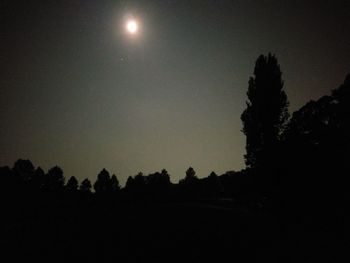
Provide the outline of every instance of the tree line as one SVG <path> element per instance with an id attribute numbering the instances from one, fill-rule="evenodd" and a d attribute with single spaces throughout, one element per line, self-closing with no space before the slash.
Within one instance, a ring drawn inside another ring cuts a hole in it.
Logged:
<path id="1" fill-rule="evenodd" d="M 98 174 L 95 183 L 85 178 L 80 184 L 74 175 L 66 181 L 61 168 L 56 166 L 45 172 L 39 167 L 35 168 L 30 160 L 18 159 L 12 168 L 6 166 L 0 168 L 0 180 L 4 192 L 18 190 L 23 192 L 81 193 L 87 195 L 112 195 L 137 199 L 152 198 L 198 199 L 203 198 L 221 198 L 228 197 L 244 202 L 251 202 L 263 204 L 267 200 L 288 203 L 291 207 L 296 206 L 301 207 L 311 203 L 315 207 L 322 202 L 323 206 L 334 207 L 334 202 L 341 203 L 341 200 L 349 199 L 348 192 L 345 188 L 345 173 L 350 152 L 350 74 L 346 76 L 344 83 L 327 95 L 307 103 L 291 115 L 288 109 L 289 103 L 285 91 L 280 66 L 275 55 L 270 54 L 258 56 L 253 74 L 249 81 L 246 108 L 240 117 L 244 126 L 242 130 L 246 137 L 246 151 L 245 158 L 246 168 L 238 172 L 230 171 L 220 176 L 212 172 L 207 178 L 198 178 L 194 169 L 190 167 L 186 172 L 185 177 L 176 184 L 171 183 L 169 174 L 165 169 L 148 175 L 140 174 L 128 177 L 125 187 L 121 187 L 117 176 L 104 169 Z"/>
<path id="2" fill-rule="evenodd" d="M 87 178 L 83 180 L 79 183 L 76 177 L 72 175 L 67 181 L 64 176 L 63 171 L 60 167 L 56 166 L 50 169 L 45 173 L 41 167 L 35 167 L 30 160 L 18 159 L 12 168 L 6 166 L 0 168 L 1 180 L 1 185 L 4 187 L 2 192 L 15 193 L 50 193 L 68 195 L 75 194 L 79 194 L 87 196 L 104 196 L 120 198 L 145 199 L 143 198 L 159 199 L 176 198 L 177 200 L 185 198 L 196 199 L 203 197 L 210 198 L 225 197 L 225 191 L 224 187 L 227 176 L 237 177 L 240 173 L 238 172 L 229 172 L 219 177 L 214 171 L 207 178 L 197 178 L 195 170 L 191 167 L 187 169 L 185 177 L 175 184 L 171 182 L 169 173 L 164 169 L 158 172 L 145 175 L 141 172 L 134 176 L 129 176 L 124 187 L 121 186 L 117 177 L 115 174 L 111 175 L 106 169 L 102 169 L 98 174 L 96 179 L 93 183 Z"/>

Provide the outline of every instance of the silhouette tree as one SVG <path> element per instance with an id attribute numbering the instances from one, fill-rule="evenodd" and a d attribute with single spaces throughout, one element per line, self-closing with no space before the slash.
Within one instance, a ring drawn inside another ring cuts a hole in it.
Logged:
<path id="1" fill-rule="evenodd" d="M 146 177 L 144 177 L 145 182 L 143 188 L 140 183 L 140 187 L 141 193 L 147 193 L 147 198 L 152 198 L 156 200 L 161 200 L 159 199 L 165 200 L 168 196 L 170 194 L 170 190 L 169 192 L 171 186 L 170 177 L 168 173 L 164 168 L 161 172 L 157 172 L 150 174 Z M 135 176 L 135 182 L 137 178 Z"/>
<path id="2" fill-rule="evenodd" d="M 38 167 L 35 171 L 32 178 L 32 183 L 31 181 L 32 186 L 36 189 L 42 189 L 44 187 L 45 181 L 45 174 L 44 170 L 40 167 Z"/>
<path id="3" fill-rule="evenodd" d="M 78 189 L 78 180 L 73 176 L 71 176 L 68 181 L 66 185 L 66 190 L 69 192 L 76 192 Z"/>
<path id="4" fill-rule="evenodd" d="M 140 188 L 145 187 L 146 183 L 146 181 L 145 177 L 142 172 L 138 173 L 134 178 L 134 184 L 138 187 L 136 188 Z"/>
<path id="5" fill-rule="evenodd" d="M 20 159 L 16 161 L 14 165 L 13 170 L 16 175 L 21 182 L 28 183 L 31 181 L 34 174 L 34 166 L 30 160 L 26 160 Z"/>
<path id="6" fill-rule="evenodd" d="M 181 195 L 185 198 L 191 198 L 189 199 L 195 198 L 195 199 L 199 197 L 200 192 L 200 188 L 199 179 L 197 178 L 195 170 L 191 167 L 189 167 L 186 172 L 186 174 L 185 178 L 179 181 L 179 190 L 181 191 Z"/>
<path id="7" fill-rule="evenodd" d="M 50 191 L 55 192 L 57 192 L 63 190 L 65 181 L 65 179 L 63 175 L 63 172 L 61 168 L 57 166 L 55 166 L 49 170 L 47 175 L 46 177 L 45 188 Z"/>
<path id="8" fill-rule="evenodd" d="M 344 198 L 349 199 L 347 192 L 345 188 L 346 182 L 344 171 L 348 169 L 348 158 L 350 151 L 350 78 L 349 74 L 342 85 L 337 89 L 333 91 L 331 96 L 324 96 L 316 101 L 310 101 L 293 114 L 283 135 L 284 139 L 284 151 L 278 163 L 285 169 L 281 181 L 283 200 L 289 200 L 290 205 L 297 205 L 299 208 L 303 206 L 306 210 L 315 209 L 318 207 L 319 211 L 329 210 L 330 214 L 335 213 L 330 211 L 336 209 Z M 297 190 L 298 196 L 292 195 Z"/>
<path id="9" fill-rule="evenodd" d="M 342 85 L 337 89 L 333 90 L 331 96 L 324 96 L 316 101 L 311 101 L 295 112 L 289 122 L 284 135 L 284 139 L 288 147 L 293 151 L 304 148 L 304 152 L 300 151 L 302 155 L 307 149 L 314 150 L 319 154 L 323 154 L 329 159 L 328 164 L 336 155 L 337 163 L 333 169 L 340 165 L 340 161 L 344 164 L 344 159 L 347 155 L 346 152 L 349 146 L 350 118 L 350 75 L 348 75 Z M 328 154 L 332 151 L 332 155 Z"/>
<path id="10" fill-rule="evenodd" d="M 191 167 L 189 167 L 186 172 L 186 175 L 184 179 L 180 180 L 179 184 L 192 184 L 198 181 L 198 178 L 196 177 L 196 173 L 194 169 Z"/>
<path id="11" fill-rule="evenodd" d="M 121 188 L 118 180 L 115 174 L 113 174 L 110 181 L 111 187 L 111 191 L 114 192 L 118 192 L 120 189 Z"/>
<path id="12" fill-rule="evenodd" d="M 133 177 L 129 176 L 126 183 L 125 188 L 126 192 L 132 196 L 133 197 L 139 197 L 144 195 L 146 190 L 146 178 L 141 171 L 135 176 Z"/>
<path id="13" fill-rule="evenodd" d="M 332 95 L 335 101 L 336 106 L 335 113 L 335 118 L 338 129 L 339 130 L 341 131 L 341 135 L 345 140 L 345 145 L 349 146 L 349 143 L 350 125 L 350 74 L 348 74 L 345 79 L 344 82 L 339 88 L 332 91 Z M 345 154 L 344 157 L 346 156 Z"/>
<path id="14" fill-rule="evenodd" d="M 343 84 L 337 89 L 332 91 L 332 95 L 335 101 L 336 107 L 334 117 L 335 121 L 334 122 L 337 129 L 337 133 L 333 137 L 337 138 L 336 147 L 337 158 L 335 161 L 334 166 L 337 166 L 336 171 L 339 175 L 337 179 L 337 187 L 338 191 L 343 196 L 339 197 L 344 201 L 343 205 L 340 210 L 345 207 L 345 205 L 349 203 L 350 199 L 350 194 L 347 187 L 347 177 L 344 172 L 349 169 L 348 163 L 350 154 L 350 74 L 348 74 L 345 79 Z M 334 145 L 332 141 L 332 145 Z"/>
<path id="15" fill-rule="evenodd" d="M 128 190 L 132 188 L 133 188 L 134 184 L 134 178 L 131 176 L 130 175 L 127 179 L 125 186 L 125 189 Z"/>
<path id="16" fill-rule="evenodd" d="M 168 173 L 164 168 L 161 172 L 162 173 L 157 172 L 149 175 L 147 178 L 147 183 L 149 186 L 156 187 L 164 187 L 170 184 L 170 177 Z"/>
<path id="17" fill-rule="evenodd" d="M 249 100 L 246 103 L 247 107 L 240 117 L 243 122 L 243 131 L 246 136 L 246 151 L 245 160 L 247 167 L 254 168 L 260 167 L 272 159 L 272 155 L 289 114 L 288 113 L 288 104 L 287 97 L 283 89 L 282 73 L 276 57 L 268 53 L 268 56 L 260 55 L 256 62 L 254 72 L 254 77 L 250 77 L 247 95 Z"/>
<path id="18" fill-rule="evenodd" d="M 111 191 L 111 180 L 109 172 L 105 169 L 104 169 L 98 174 L 96 182 L 94 184 L 94 189 L 96 193 L 106 193 Z"/>
<path id="19" fill-rule="evenodd" d="M 86 179 L 83 180 L 79 188 L 80 190 L 81 191 L 85 193 L 90 193 L 91 191 L 92 186 L 90 180 L 86 178 Z"/>
<path id="20" fill-rule="evenodd" d="M 214 197 L 218 197 L 223 195 L 224 190 L 220 179 L 216 173 L 215 172 L 211 172 L 211 173 L 208 177 L 209 191 L 208 191 L 211 196 Z"/>
<path id="21" fill-rule="evenodd" d="M 169 175 L 167 170 L 166 169 L 162 169 L 161 173 L 160 174 L 160 178 L 162 182 L 162 184 L 163 184 L 167 185 L 171 183 L 170 180 L 170 175 Z"/>

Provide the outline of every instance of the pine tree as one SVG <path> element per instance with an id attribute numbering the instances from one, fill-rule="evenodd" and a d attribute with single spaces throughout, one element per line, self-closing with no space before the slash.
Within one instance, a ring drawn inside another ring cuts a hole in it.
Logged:
<path id="1" fill-rule="evenodd" d="M 65 177 L 63 175 L 63 171 L 60 167 L 56 166 L 49 170 L 47 175 L 46 178 L 45 188 L 50 191 L 54 192 L 63 190 L 65 181 Z"/>
<path id="2" fill-rule="evenodd" d="M 96 193 L 106 193 L 110 191 L 111 187 L 111 178 L 109 172 L 105 169 L 104 169 L 98 174 L 96 182 L 94 184 L 94 189 Z"/>
<path id="3" fill-rule="evenodd" d="M 198 178 L 197 178 L 195 170 L 191 167 L 189 167 L 186 171 L 186 175 L 184 179 L 180 180 L 181 181 L 178 183 L 184 184 L 182 183 L 188 184 L 192 184 L 198 181 Z"/>
<path id="4" fill-rule="evenodd" d="M 70 192 L 74 192 L 77 191 L 78 187 L 78 180 L 73 176 L 71 177 L 70 177 L 66 185 L 66 190 Z"/>
<path id="5" fill-rule="evenodd" d="M 90 193 L 91 191 L 92 186 L 90 180 L 86 178 L 86 179 L 83 180 L 80 186 L 80 191 L 87 193 Z"/>
<path id="6" fill-rule="evenodd" d="M 111 183 L 110 181 L 111 187 L 111 191 L 113 192 L 117 192 L 119 191 L 121 187 L 120 186 L 119 181 L 114 173 L 111 178 Z"/>

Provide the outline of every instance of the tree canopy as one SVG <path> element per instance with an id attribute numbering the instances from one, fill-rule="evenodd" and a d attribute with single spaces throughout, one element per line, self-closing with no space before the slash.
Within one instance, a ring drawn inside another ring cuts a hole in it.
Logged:
<path id="1" fill-rule="evenodd" d="M 248 98 L 245 109 L 241 116 L 243 123 L 243 132 L 246 136 L 246 150 L 245 161 L 247 166 L 251 168 L 257 168 L 266 165 L 267 161 L 271 158 L 275 147 L 279 139 L 289 115 L 288 112 L 288 102 L 286 94 L 283 89 L 284 83 L 282 79 L 282 73 L 276 57 L 269 53 L 268 56 L 260 55 L 256 62 L 254 72 L 254 76 L 250 78 L 248 90 L 247 94 Z"/>

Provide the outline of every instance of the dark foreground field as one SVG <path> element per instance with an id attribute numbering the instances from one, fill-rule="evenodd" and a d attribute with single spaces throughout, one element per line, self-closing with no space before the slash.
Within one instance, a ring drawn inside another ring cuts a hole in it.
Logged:
<path id="1" fill-rule="evenodd" d="M 8 258 L 7 262 L 66 262 L 70 261 L 83 262 L 185 262 L 189 261 L 196 262 L 208 261 L 221 262 L 341 262 L 342 238 L 337 231 L 330 230 L 320 225 L 308 227 L 306 223 L 298 223 L 293 220 L 286 220 L 263 210 L 242 207 L 230 202 L 216 202 L 210 201 L 159 203 L 111 203 L 98 206 L 95 201 L 85 202 L 83 206 L 76 203 L 63 204 L 50 201 L 44 202 L 39 206 L 30 205 L 31 200 L 22 201 L 18 206 L 6 205 L 6 200 L 2 200 L 1 253 L 3 258 Z"/>

